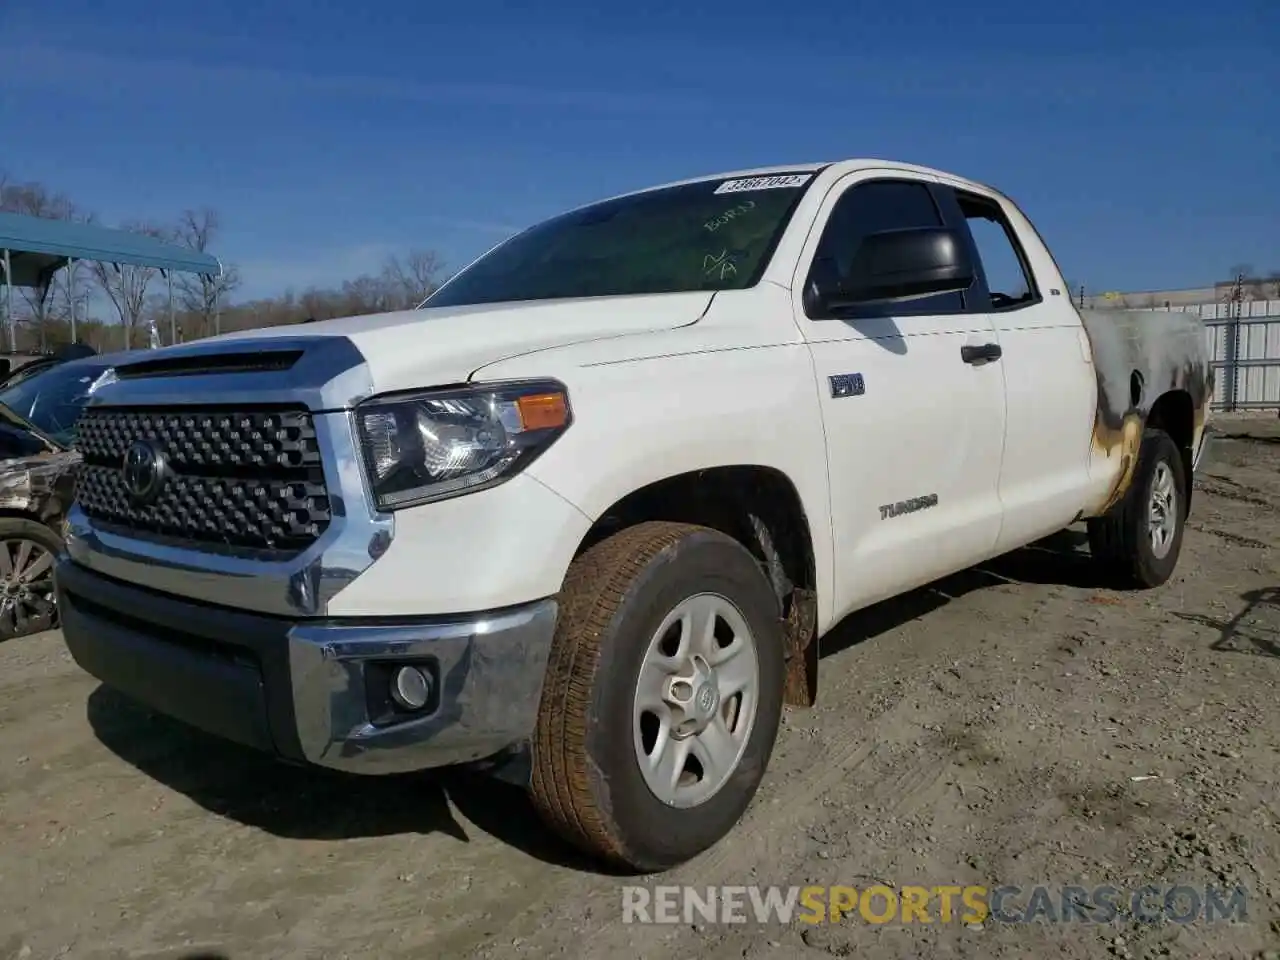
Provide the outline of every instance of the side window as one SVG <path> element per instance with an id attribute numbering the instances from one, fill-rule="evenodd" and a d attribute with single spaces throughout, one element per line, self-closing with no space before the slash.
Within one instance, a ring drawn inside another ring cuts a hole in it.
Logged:
<path id="1" fill-rule="evenodd" d="M 927 184 L 915 181 L 882 180 L 856 185 L 844 193 L 834 206 L 819 243 L 814 262 L 825 259 L 835 264 L 848 264 L 866 235 L 888 230 L 940 226 L 945 224 Z M 962 312 L 964 308 L 964 293 L 951 293 L 893 304 L 890 308 L 874 310 L 875 315 L 924 315 Z"/>
<path id="2" fill-rule="evenodd" d="M 957 198 L 976 247 L 991 298 L 991 308 L 998 310 L 1020 307 L 1039 300 L 1024 253 L 1010 225 L 997 204 L 986 199 L 958 193 Z"/>

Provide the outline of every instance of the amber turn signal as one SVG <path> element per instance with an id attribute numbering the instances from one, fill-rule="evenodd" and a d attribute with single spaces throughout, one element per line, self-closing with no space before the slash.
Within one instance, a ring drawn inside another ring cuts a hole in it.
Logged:
<path id="1" fill-rule="evenodd" d="M 568 421 L 568 407 L 566 394 L 557 392 L 553 393 L 532 394 L 519 397 L 516 402 L 522 426 L 526 430 L 535 430 L 559 428 L 565 426 Z"/>

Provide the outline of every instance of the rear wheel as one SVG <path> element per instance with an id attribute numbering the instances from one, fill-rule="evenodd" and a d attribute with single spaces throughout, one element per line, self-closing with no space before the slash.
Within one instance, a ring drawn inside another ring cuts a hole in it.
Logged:
<path id="1" fill-rule="evenodd" d="M 1088 529 L 1091 553 L 1122 584 L 1149 588 L 1161 585 L 1170 578 L 1178 562 L 1187 512 L 1186 477 L 1181 453 L 1171 437 L 1163 431 L 1150 427 L 1144 434 L 1131 487 L 1122 501 L 1107 516 L 1088 520 Z"/>
<path id="2" fill-rule="evenodd" d="M 693 525 L 651 522 L 629 528 L 589 549 L 571 566 L 561 597 L 561 611 L 548 668 L 533 751 L 532 795 L 536 806 L 551 826 L 582 850 L 636 871 L 658 870 L 683 862 L 715 844 L 733 828 L 753 798 L 773 749 L 781 713 L 784 672 L 781 620 L 772 588 L 752 555 L 734 540 L 715 531 Z"/>
<path id="3" fill-rule="evenodd" d="M 15 518 L 0 518 L 0 641 L 29 635 L 51 629 L 58 623 L 53 583 L 54 561 L 63 545 L 54 532 L 37 521 Z"/>

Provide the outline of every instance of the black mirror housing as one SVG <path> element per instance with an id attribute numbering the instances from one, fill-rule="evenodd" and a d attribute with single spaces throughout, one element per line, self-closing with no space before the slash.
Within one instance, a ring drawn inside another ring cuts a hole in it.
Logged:
<path id="1" fill-rule="evenodd" d="M 811 317 L 817 317 L 823 315 L 834 301 L 838 300 L 842 282 L 839 265 L 831 257 L 818 257 L 814 261 L 808 278 L 803 289 L 802 299 L 806 314 Z"/>
<path id="2" fill-rule="evenodd" d="M 839 285 L 826 299 L 828 308 L 907 300 L 967 290 L 973 282 L 975 273 L 966 242 L 956 231 L 942 226 L 885 231 L 868 235 L 856 251 Z"/>

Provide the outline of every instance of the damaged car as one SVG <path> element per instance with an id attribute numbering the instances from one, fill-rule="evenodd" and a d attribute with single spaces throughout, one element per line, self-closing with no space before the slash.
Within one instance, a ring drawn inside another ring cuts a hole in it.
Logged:
<path id="1" fill-rule="evenodd" d="M 53 559 L 63 548 L 63 524 L 74 495 L 74 483 L 81 456 L 73 449 L 79 414 L 96 389 L 112 380 L 114 357 L 92 356 L 51 364 L 22 377 L 25 369 L 0 390 L 0 641 L 38 633 L 57 626 L 57 612 L 52 579 Z"/>
<path id="2" fill-rule="evenodd" d="M 64 518 L 73 498 L 75 475 L 81 457 L 70 446 L 57 441 L 0 403 L 0 642 L 45 631 L 57 626 L 57 610 L 53 587 L 53 561 L 62 550 Z"/>

